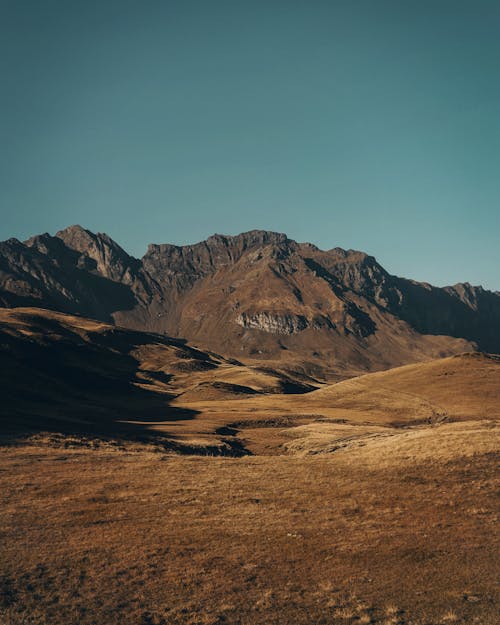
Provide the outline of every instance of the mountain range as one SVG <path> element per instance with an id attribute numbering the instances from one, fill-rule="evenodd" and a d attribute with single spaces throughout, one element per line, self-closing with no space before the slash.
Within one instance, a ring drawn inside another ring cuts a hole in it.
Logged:
<path id="1" fill-rule="evenodd" d="M 472 350 L 500 353 L 500 294 L 467 283 L 441 288 L 391 275 L 373 257 L 363 252 L 338 248 L 324 251 L 309 243 L 299 243 L 280 233 L 256 230 L 234 236 L 214 235 L 195 245 L 151 244 L 141 260 L 131 256 L 106 234 L 95 234 L 79 226 L 70 226 L 53 236 L 42 233 L 23 242 L 13 238 L 0 243 L 0 307 L 30 306 L 79 315 L 133 329 L 187 339 L 191 344 L 239 360 L 251 360 L 321 378 L 343 377 Z"/>

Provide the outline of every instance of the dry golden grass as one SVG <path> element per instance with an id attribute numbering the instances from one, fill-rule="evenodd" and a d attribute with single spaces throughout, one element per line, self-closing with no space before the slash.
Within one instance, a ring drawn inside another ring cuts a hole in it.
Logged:
<path id="1" fill-rule="evenodd" d="M 498 573 L 495 491 L 498 486 L 492 454 L 442 459 L 411 460 L 392 464 L 352 460 L 348 454 L 303 458 L 280 456 L 233 458 L 184 457 L 143 451 L 62 450 L 43 446 L 23 446 L 1 450 L 1 505 L 3 609 L 13 623 L 21 623 L 24 615 L 36 615 L 42 625 L 106 623 L 296 623 L 439 623 L 453 612 L 458 623 L 495 623 Z"/>
<path id="2" fill-rule="evenodd" d="M 421 426 L 447 424 L 457 421 L 475 421 L 484 425 L 470 424 L 471 432 L 477 427 L 493 428 L 495 420 L 500 419 L 500 357 L 481 354 L 466 354 L 459 356 L 402 367 L 383 372 L 370 374 L 337 383 L 303 395 L 254 395 L 236 398 L 201 400 L 179 396 L 172 405 L 191 409 L 197 412 L 197 417 L 176 427 L 176 435 L 188 437 L 194 432 L 210 437 L 219 428 L 228 424 L 236 424 L 237 435 L 253 453 L 282 453 L 284 447 L 290 453 L 324 453 L 354 446 L 370 444 L 390 445 L 403 443 L 408 436 L 425 437 Z M 155 431 L 167 431 L 168 424 L 155 424 Z M 279 426 L 282 419 L 288 419 L 287 430 Z M 452 436 L 455 429 L 451 427 L 443 431 Z M 268 427 L 274 420 L 277 425 L 273 428 Z M 494 435 L 487 444 L 494 444 Z M 264 427 L 258 427 L 259 419 Z"/>

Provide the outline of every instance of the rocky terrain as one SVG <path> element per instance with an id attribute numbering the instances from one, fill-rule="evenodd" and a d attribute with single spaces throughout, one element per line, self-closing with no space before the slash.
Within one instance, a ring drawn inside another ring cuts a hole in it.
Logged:
<path id="1" fill-rule="evenodd" d="M 0 243 L 0 306 L 35 306 L 88 317 L 137 330 L 150 331 L 186 339 L 201 348 L 239 359 L 251 359 L 329 379 L 477 349 L 488 352 L 500 352 L 500 295 L 468 284 L 439 288 L 390 275 L 372 257 L 361 252 L 336 248 L 325 252 L 308 243 L 298 243 L 277 232 L 253 231 L 234 236 L 215 235 L 200 243 L 181 247 L 167 244 L 151 245 L 142 260 L 131 257 L 106 234 L 96 234 L 75 225 L 53 235 L 43 234 L 23 242 L 13 239 Z"/>

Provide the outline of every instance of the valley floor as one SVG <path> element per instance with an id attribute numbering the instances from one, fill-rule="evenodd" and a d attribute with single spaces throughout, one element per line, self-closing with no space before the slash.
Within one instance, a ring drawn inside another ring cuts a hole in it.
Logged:
<path id="1" fill-rule="evenodd" d="M 322 455 L 267 455 L 233 458 L 184 456 L 148 451 L 147 447 L 100 445 L 93 449 L 35 442 L 1 447 L 0 458 L 1 625 L 113 625 L 318 624 L 445 625 L 462 624 L 493 625 L 497 622 L 498 588 L 497 482 L 495 472 L 495 428 L 492 422 L 464 422 L 412 429 L 392 437 L 368 437 L 363 444 Z"/>

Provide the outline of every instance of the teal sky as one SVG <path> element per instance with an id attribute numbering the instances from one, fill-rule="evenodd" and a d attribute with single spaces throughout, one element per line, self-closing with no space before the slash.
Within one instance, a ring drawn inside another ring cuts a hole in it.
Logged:
<path id="1" fill-rule="evenodd" d="M 264 0 L 161 0 L 0 0 L 0 238 L 25 237 L 78 223 L 92 230 L 107 232 L 133 255 L 142 256 L 148 242 L 192 243 L 215 232 L 233 234 L 254 228 L 278 230 L 328 249 L 337 245 L 371 252 L 390 272 L 442 285 L 464 280 L 500 291 L 500 2 L 496 0 Z"/>

